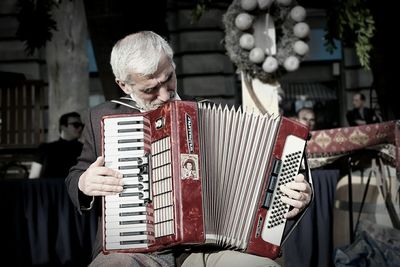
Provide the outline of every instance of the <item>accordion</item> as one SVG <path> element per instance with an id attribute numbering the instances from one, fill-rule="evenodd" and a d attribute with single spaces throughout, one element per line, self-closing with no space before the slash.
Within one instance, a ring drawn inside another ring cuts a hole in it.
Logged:
<path id="1" fill-rule="evenodd" d="M 143 113 L 110 115 L 102 118 L 102 147 L 106 166 L 123 174 L 124 188 L 121 193 L 103 197 L 103 252 L 154 252 L 181 246 L 210 245 L 257 255 L 274 259 L 279 256 L 286 220 L 284 216 L 290 207 L 281 201 L 282 193 L 278 186 L 292 181 L 299 171 L 309 133 L 307 127 L 285 117 L 256 114 L 238 109 L 188 101 L 172 101 L 155 110 Z"/>

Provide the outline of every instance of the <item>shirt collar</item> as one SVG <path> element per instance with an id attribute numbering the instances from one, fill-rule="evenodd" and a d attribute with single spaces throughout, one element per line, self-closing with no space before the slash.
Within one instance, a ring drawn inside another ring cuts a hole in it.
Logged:
<path id="1" fill-rule="evenodd" d="M 126 106 L 131 108 L 139 110 L 141 112 L 146 112 L 142 108 L 138 106 L 137 102 L 133 95 L 127 95 L 125 96 L 120 98 L 116 100 L 111 100 L 111 102 Z M 181 100 L 181 99 L 177 92 L 173 100 Z"/>

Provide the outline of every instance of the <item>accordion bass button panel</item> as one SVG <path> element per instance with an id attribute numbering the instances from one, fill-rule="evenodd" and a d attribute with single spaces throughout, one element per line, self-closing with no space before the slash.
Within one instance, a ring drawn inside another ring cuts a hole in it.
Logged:
<path id="1" fill-rule="evenodd" d="M 103 119 L 103 146 L 105 162 L 105 166 L 118 171 L 123 174 L 124 185 L 121 193 L 105 197 L 104 206 L 104 246 L 105 250 L 115 250 L 137 248 L 146 248 L 154 242 L 154 228 L 151 223 L 153 220 L 153 210 L 146 204 L 150 201 L 149 170 L 148 166 L 149 160 L 147 156 L 150 146 L 150 140 L 148 134 L 149 125 L 145 118 L 141 116 L 121 117 L 112 117 Z"/>
<path id="2" fill-rule="evenodd" d="M 286 219 L 284 216 L 289 210 L 290 206 L 280 201 L 283 194 L 279 187 L 284 184 L 294 181 L 294 178 L 298 173 L 302 159 L 305 144 L 305 140 L 292 135 L 287 137 L 283 150 L 281 160 L 276 160 L 272 168 L 270 179 L 268 184 L 266 197 L 263 206 L 268 209 L 267 214 L 261 234 L 262 239 L 267 242 L 278 246 L 280 245 L 283 232 L 285 227 Z"/>

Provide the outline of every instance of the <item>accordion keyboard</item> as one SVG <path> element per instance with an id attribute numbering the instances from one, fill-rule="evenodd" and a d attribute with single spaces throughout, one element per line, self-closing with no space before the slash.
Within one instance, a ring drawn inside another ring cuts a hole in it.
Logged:
<path id="1" fill-rule="evenodd" d="M 150 192 L 148 168 L 149 162 L 147 155 L 150 147 L 149 130 L 149 125 L 145 118 L 139 116 L 137 117 L 128 117 L 122 118 L 116 117 L 104 119 L 104 148 L 105 166 L 118 171 L 123 174 L 124 188 L 120 194 L 105 196 L 104 226 L 105 249 L 146 248 L 150 244 L 154 242 L 153 211 L 147 204 L 151 197 Z"/>

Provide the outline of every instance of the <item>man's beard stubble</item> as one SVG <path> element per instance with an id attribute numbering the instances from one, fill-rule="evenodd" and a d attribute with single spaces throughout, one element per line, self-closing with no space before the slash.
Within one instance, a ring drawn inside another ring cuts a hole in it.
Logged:
<path id="1" fill-rule="evenodd" d="M 168 101 L 164 101 L 156 100 L 150 103 L 143 103 L 143 101 L 142 100 L 135 97 L 137 106 L 141 109 L 145 111 L 149 111 L 154 110 L 160 107 L 166 103 L 174 99 L 175 99 L 176 93 L 176 91 L 172 91 L 170 94 L 170 97 Z"/>

